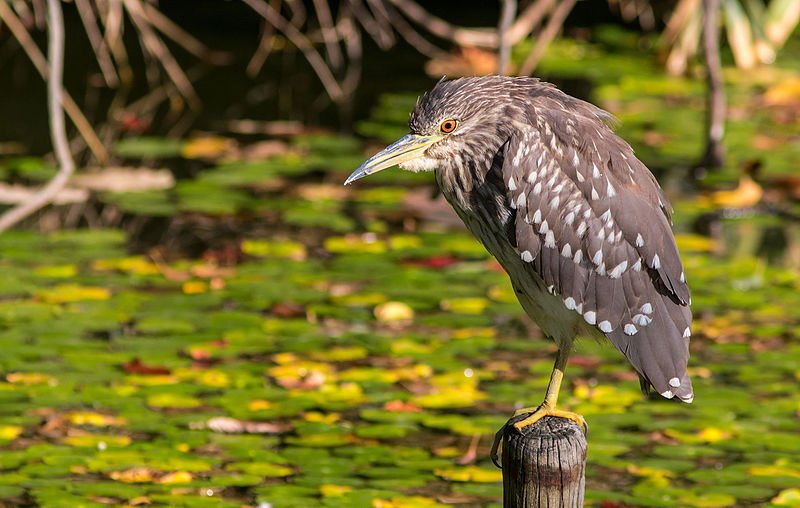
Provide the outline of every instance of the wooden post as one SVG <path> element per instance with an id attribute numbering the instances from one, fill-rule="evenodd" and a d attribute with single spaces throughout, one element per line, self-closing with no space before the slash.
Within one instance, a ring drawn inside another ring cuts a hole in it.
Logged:
<path id="1" fill-rule="evenodd" d="M 528 415 L 521 415 L 511 419 L 505 427 L 502 454 L 504 501 L 504 508 L 578 508 L 583 507 L 585 483 L 585 464 L 587 453 L 587 443 L 581 428 L 571 420 L 548 416 L 519 431 L 512 424 Z"/>

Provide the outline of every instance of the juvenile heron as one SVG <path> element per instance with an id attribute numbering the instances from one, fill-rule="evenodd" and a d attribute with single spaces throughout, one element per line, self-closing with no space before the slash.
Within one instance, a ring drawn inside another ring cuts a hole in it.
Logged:
<path id="1" fill-rule="evenodd" d="M 693 402 L 693 391 L 687 368 L 691 330 L 690 293 L 672 232 L 669 202 L 651 172 L 636 158 L 631 147 L 609 129 L 610 114 L 534 78 L 493 76 L 441 81 L 417 103 L 408 121 L 411 132 L 362 164 L 348 177 L 346 184 L 394 165 L 410 171 L 433 171 L 441 191 L 468 228 L 507 271 L 523 309 L 559 347 L 544 401 L 540 406 L 521 409 L 514 414 L 531 414 L 514 425 L 519 429 L 547 415 L 569 418 L 586 427 L 583 416 L 556 408 L 557 397 L 572 343 L 580 332 L 601 333 L 628 358 L 638 374 L 645 394 L 651 385 L 665 398 Z"/>

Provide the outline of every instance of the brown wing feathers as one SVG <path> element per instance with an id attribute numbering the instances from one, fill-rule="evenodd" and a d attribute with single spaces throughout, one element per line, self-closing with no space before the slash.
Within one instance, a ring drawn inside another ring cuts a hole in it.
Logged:
<path id="1" fill-rule="evenodd" d="M 552 292 L 561 296 L 567 308 L 580 312 L 585 320 L 607 335 L 614 345 L 628 357 L 639 373 L 663 395 L 669 398 L 676 395 L 684 401 L 691 401 L 692 389 L 686 370 L 691 319 L 688 308 L 689 296 L 681 262 L 669 224 L 668 203 L 656 181 L 627 145 L 600 121 L 595 107 L 573 99 L 568 112 L 558 104 L 558 96 L 548 89 L 548 95 L 534 98 L 528 116 L 530 124 L 510 140 L 502 170 L 511 206 L 517 210 L 515 227 L 517 246 L 523 261 L 529 262 Z"/>

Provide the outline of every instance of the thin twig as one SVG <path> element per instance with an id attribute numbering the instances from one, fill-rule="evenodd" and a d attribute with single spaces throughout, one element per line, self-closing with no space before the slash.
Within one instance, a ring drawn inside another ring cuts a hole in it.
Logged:
<path id="1" fill-rule="evenodd" d="M 327 0 L 313 0 L 313 2 L 316 12 L 326 50 L 327 58 L 331 68 L 335 70 L 340 70 L 344 64 L 344 60 L 339 45 L 339 34 L 336 33 L 331 12 Z"/>
<path id="2" fill-rule="evenodd" d="M 157 29 L 167 37 L 193 55 L 202 60 L 206 60 L 215 65 L 224 65 L 231 62 L 232 57 L 228 52 L 214 51 L 211 50 L 199 40 L 186 31 L 166 16 L 157 8 L 148 2 L 143 2 L 143 6 L 146 19 Z"/>
<path id="3" fill-rule="evenodd" d="M 301 51 L 321 81 L 329 97 L 335 102 L 341 102 L 344 98 L 344 94 L 339 84 L 334 77 L 330 69 L 308 39 L 293 25 L 267 3 L 262 0 L 242 0 L 249 6 L 285 35 L 293 45 Z"/>
<path id="4" fill-rule="evenodd" d="M 4 0 L 0 0 L 0 18 L 6 25 L 20 44 L 38 72 L 44 79 L 48 79 L 48 67 L 47 60 L 19 19 Z M 78 130 L 99 163 L 106 163 L 109 154 L 88 121 L 69 94 L 64 90 L 62 98 L 64 109 Z"/>
<path id="5" fill-rule="evenodd" d="M 495 49 L 499 46 L 496 32 L 483 29 L 467 29 L 454 26 L 438 17 L 432 15 L 415 2 L 410 0 L 388 0 L 405 15 L 426 29 L 432 34 L 451 41 L 463 46 L 476 46 Z"/>
<path id="6" fill-rule="evenodd" d="M 417 32 L 412 27 L 399 12 L 394 9 L 391 5 L 387 4 L 385 11 L 389 18 L 391 24 L 404 40 L 414 47 L 418 52 L 432 59 L 447 59 L 450 55 L 445 51 L 434 45 Z"/>
<path id="7" fill-rule="evenodd" d="M 107 86 L 113 88 L 118 85 L 119 80 L 107 46 L 105 44 L 97 23 L 96 15 L 89 0 L 75 0 L 76 6 L 88 37 Z"/>
<path id="8" fill-rule="evenodd" d="M 48 68 L 48 104 L 50 123 L 50 129 L 55 153 L 59 166 L 58 174 L 29 201 L 6 212 L 0 218 L 0 232 L 4 231 L 47 204 L 67 183 L 75 168 L 67 143 L 63 103 L 63 91 L 62 84 L 64 53 L 64 28 L 61 7 L 61 0 L 48 0 L 48 31 L 49 35 L 48 52 L 49 57 Z"/>
<path id="9" fill-rule="evenodd" d="M 507 75 L 510 56 L 509 28 L 516 14 L 517 4 L 517 0 L 502 0 L 501 14 L 498 27 L 498 35 L 500 43 L 498 51 L 498 68 L 497 73 L 500 75 Z"/>
<path id="10" fill-rule="evenodd" d="M 349 5 L 355 17 L 370 36 L 376 43 L 381 50 L 388 50 L 394 44 L 395 40 L 390 27 L 387 31 L 377 17 L 372 15 L 363 3 L 359 0 L 349 0 Z"/>
<path id="11" fill-rule="evenodd" d="M 172 55 L 153 29 L 147 18 L 139 0 L 123 0 L 123 4 L 129 13 L 134 24 L 140 33 L 146 48 L 161 64 L 168 75 L 192 109 L 199 109 L 201 102 L 190 81 Z"/>
<path id="12" fill-rule="evenodd" d="M 572 9 L 577 0 L 562 0 L 558 5 L 551 15 L 545 27 L 537 39 L 535 44 L 520 70 L 520 75 L 530 75 L 533 71 L 543 55 L 548 45 L 555 37 L 563 25 L 564 21 Z"/>
<path id="13" fill-rule="evenodd" d="M 508 41 L 512 46 L 531 33 L 533 29 L 539 25 L 546 15 L 553 7 L 555 0 L 536 0 L 523 11 L 514 22 L 508 31 Z"/>
<path id="14" fill-rule="evenodd" d="M 252 78 L 256 77 L 261 70 L 272 49 L 274 32 L 274 27 L 269 23 L 263 20 L 260 39 L 257 47 L 246 67 L 246 72 L 247 76 Z"/>

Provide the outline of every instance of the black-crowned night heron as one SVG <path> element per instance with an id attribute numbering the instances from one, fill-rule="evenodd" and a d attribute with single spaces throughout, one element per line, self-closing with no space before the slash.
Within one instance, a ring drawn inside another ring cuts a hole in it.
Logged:
<path id="1" fill-rule="evenodd" d="M 687 368 L 691 330 L 690 293 L 672 231 L 669 202 L 651 172 L 636 158 L 631 147 L 607 126 L 610 114 L 534 78 L 490 76 L 439 82 L 414 108 L 409 123 L 411 132 L 362 164 L 347 180 L 346 184 L 395 165 L 409 171 L 433 171 L 441 191 L 468 228 L 507 271 L 523 309 L 558 346 L 558 353 L 544 400 L 541 406 L 517 410 L 517 415 L 532 413 L 514 425 L 519 429 L 547 415 L 565 417 L 586 426 L 582 416 L 555 408 L 564 369 L 575 337 L 585 331 L 602 334 L 627 357 L 639 375 L 643 392 L 652 385 L 661 396 L 691 403 L 694 394 Z"/>

